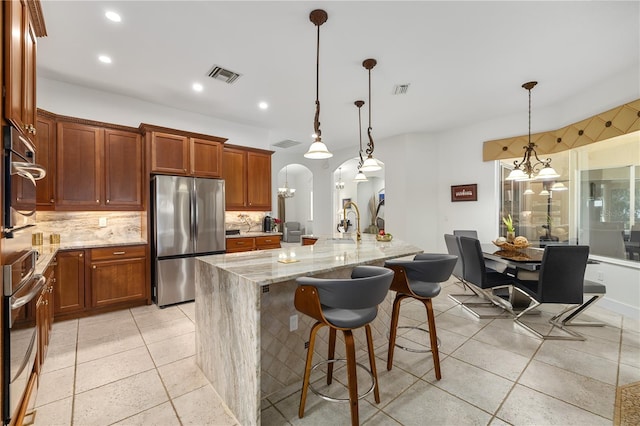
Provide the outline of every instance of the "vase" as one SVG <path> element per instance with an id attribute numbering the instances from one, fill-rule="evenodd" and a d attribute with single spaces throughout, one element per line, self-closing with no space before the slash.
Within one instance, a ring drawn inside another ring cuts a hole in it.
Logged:
<path id="1" fill-rule="evenodd" d="M 506 235 L 507 242 L 512 243 L 514 241 L 515 237 L 515 232 L 507 232 L 507 237 Z"/>

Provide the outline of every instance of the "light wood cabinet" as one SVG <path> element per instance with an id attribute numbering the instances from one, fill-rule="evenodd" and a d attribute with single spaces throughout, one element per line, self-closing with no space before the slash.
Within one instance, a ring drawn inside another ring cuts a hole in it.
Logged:
<path id="1" fill-rule="evenodd" d="M 4 21 L 3 29 L 6 38 L 4 58 L 6 62 L 3 67 L 4 71 L 5 106 L 4 116 L 29 139 L 33 142 L 36 131 L 36 36 L 31 16 L 27 4 L 27 0 L 3 1 L 4 13 Z"/>
<path id="2" fill-rule="evenodd" d="M 256 242 L 256 248 L 259 250 L 276 249 L 281 247 L 280 242 L 280 235 L 274 236 L 264 236 L 255 238 Z"/>
<path id="3" fill-rule="evenodd" d="M 56 319 L 64 317 L 71 317 L 84 311 L 85 307 L 85 250 L 69 250 L 67 251 L 61 251 L 56 254 L 56 258 L 54 290 L 54 315 Z"/>
<path id="4" fill-rule="evenodd" d="M 271 211 L 271 151 L 251 149 L 234 146 L 225 147 L 223 153 L 224 164 L 222 176 L 225 180 L 225 198 L 226 210 L 248 210 Z"/>
<path id="5" fill-rule="evenodd" d="M 144 301 L 148 299 L 149 287 L 147 283 L 147 262 L 146 245 L 91 249 L 91 308 L 97 308 L 122 304 L 126 302 Z"/>
<path id="6" fill-rule="evenodd" d="M 140 210 L 144 209 L 143 190 L 143 149 L 141 136 L 135 132 L 112 129 L 73 122 L 57 122 L 56 155 L 56 208 L 62 210 Z"/>
<path id="7" fill-rule="evenodd" d="M 156 131 L 149 131 L 151 158 L 151 173 L 187 176 L 219 178 L 222 173 L 222 149 L 225 139 L 215 137 L 207 138 L 190 136 L 189 134 L 171 133 Z"/>

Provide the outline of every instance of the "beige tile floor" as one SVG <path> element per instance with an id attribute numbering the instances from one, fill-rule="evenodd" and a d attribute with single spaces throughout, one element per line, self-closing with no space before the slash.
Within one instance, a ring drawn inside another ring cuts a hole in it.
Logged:
<path id="1" fill-rule="evenodd" d="M 476 320 L 445 295 L 460 292 L 460 287 L 451 281 L 444 285 L 442 294 L 434 300 L 438 332 L 441 339 L 442 381 L 435 380 L 431 355 L 396 350 L 393 370 L 386 371 L 386 346 L 376 347 L 382 403 L 375 404 L 371 395 L 359 402 L 361 423 L 368 425 L 505 425 L 612 425 L 616 386 L 640 380 L 640 323 L 594 306 L 588 315 L 608 324 L 601 328 L 578 328 L 589 338 L 584 342 L 540 341 L 508 319 Z M 52 339 L 38 391 L 36 425 L 233 425 L 238 424 L 195 364 L 194 303 L 160 309 L 152 305 L 76 320 L 54 323 Z M 310 393 L 304 419 L 298 419 L 299 383 L 263 401 L 262 420 L 263 425 L 331 425 L 350 424 L 348 405 L 327 402 Z M 410 302 L 402 305 L 401 325 L 424 324 L 424 309 L 421 304 Z M 336 396 L 347 394 L 340 368 L 328 392 Z M 551 311 L 543 310 L 540 316 L 532 316 L 526 320 L 543 329 Z M 409 330 L 407 339 L 423 339 Z M 366 383 L 368 377 L 362 376 L 358 383 Z"/>

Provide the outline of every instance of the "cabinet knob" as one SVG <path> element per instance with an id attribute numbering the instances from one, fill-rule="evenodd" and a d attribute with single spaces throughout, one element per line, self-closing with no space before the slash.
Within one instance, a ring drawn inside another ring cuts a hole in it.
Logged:
<path id="1" fill-rule="evenodd" d="M 96 265 L 93 265 L 92 268 L 95 269 L 97 268 Z"/>
<path id="2" fill-rule="evenodd" d="M 80 259 L 82 256 L 83 258 L 83 253 L 79 254 Z"/>
<path id="3" fill-rule="evenodd" d="M 108 200 L 107 198 L 106 203 L 109 204 L 110 202 L 109 198 Z"/>
<path id="4" fill-rule="evenodd" d="M 54 199 L 52 197 L 50 200 L 50 203 L 54 204 L 52 203 L 54 203 Z"/>
<path id="5" fill-rule="evenodd" d="M 96 203 L 99 203 L 99 199 L 98 200 L 97 198 Z"/>

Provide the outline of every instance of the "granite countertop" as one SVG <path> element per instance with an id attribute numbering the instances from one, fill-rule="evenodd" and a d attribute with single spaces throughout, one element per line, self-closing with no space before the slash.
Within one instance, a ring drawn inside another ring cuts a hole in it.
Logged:
<path id="1" fill-rule="evenodd" d="M 38 259 L 36 263 L 36 273 L 43 274 L 53 258 L 59 250 L 81 249 L 92 248 L 98 248 L 114 246 L 141 245 L 146 245 L 147 241 L 140 239 L 113 239 L 107 242 L 103 240 L 83 241 L 64 241 L 64 235 L 61 238 L 61 243 L 57 244 L 44 243 L 43 245 L 33 246 L 33 247 L 38 253 Z"/>
<path id="2" fill-rule="evenodd" d="M 228 239 L 235 238 L 246 238 L 268 236 L 281 236 L 284 234 L 281 232 L 272 232 L 254 231 L 251 231 L 247 232 L 242 232 L 239 234 L 230 235 L 226 235 L 227 240 Z"/>
<path id="3" fill-rule="evenodd" d="M 319 236 L 316 245 L 298 246 L 268 250 L 224 254 L 199 257 L 200 260 L 262 286 L 306 276 L 332 271 L 349 266 L 373 263 L 377 261 L 413 255 L 424 252 L 423 250 L 407 243 L 396 239 L 389 242 L 379 242 L 375 239 L 375 235 L 364 234 L 360 243 L 346 236 Z"/>

